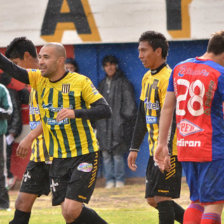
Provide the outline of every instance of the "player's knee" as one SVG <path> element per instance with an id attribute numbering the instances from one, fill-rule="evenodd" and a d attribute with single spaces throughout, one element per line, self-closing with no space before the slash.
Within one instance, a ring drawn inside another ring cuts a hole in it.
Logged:
<path id="1" fill-rule="evenodd" d="M 21 210 L 21 209 L 25 203 L 25 201 L 19 194 L 15 202 L 15 207 L 16 209 Z"/>
<path id="2" fill-rule="evenodd" d="M 31 210 L 36 197 L 35 195 L 26 196 L 28 195 L 21 193 L 20 192 L 16 200 L 15 204 L 15 208 L 18 210 L 26 212 L 30 212 Z"/>
<path id="3" fill-rule="evenodd" d="M 77 205 L 75 204 L 69 205 L 71 204 L 65 204 L 62 209 L 62 214 L 63 216 L 66 221 L 66 222 L 70 223 L 77 219 L 79 216 L 81 212 L 82 208 L 83 207 L 78 204 Z"/>
<path id="4" fill-rule="evenodd" d="M 157 206 L 157 204 L 153 198 L 148 198 L 146 199 L 148 204 L 153 207 L 156 208 Z"/>
<path id="5" fill-rule="evenodd" d="M 62 210 L 62 214 L 66 222 L 67 223 L 69 223 L 73 222 L 75 218 L 73 216 L 75 215 L 71 215 L 71 213 L 70 212 L 66 210 Z"/>
<path id="6" fill-rule="evenodd" d="M 70 211 L 72 210 L 64 210 L 63 209 L 62 214 L 66 222 L 67 223 L 71 223 L 75 221 L 79 216 L 79 215 L 76 211 L 76 213 Z"/>

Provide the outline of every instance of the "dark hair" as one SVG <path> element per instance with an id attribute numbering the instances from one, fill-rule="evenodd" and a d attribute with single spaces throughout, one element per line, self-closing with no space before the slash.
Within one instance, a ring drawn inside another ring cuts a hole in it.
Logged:
<path id="1" fill-rule="evenodd" d="M 24 59 L 24 54 L 25 52 L 29 52 L 29 53 L 33 58 L 37 58 L 37 54 L 35 46 L 31 40 L 29 40 L 25 37 L 16 37 L 18 38 L 14 38 L 8 46 L 7 45 L 6 51 L 5 53 L 6 57 L 13 59 L 17 58 Z"/>
<path id="2" fill-rule="evenodd" d="M 139 39 L 139 42 L 143 41 L 147 41 L 151 47 L 152 47 L 154 51 L 158 48 L 161 48 L 162 50 L 162 58 L 166 59 L 167 55 L 168 55 L 168 51 L 169 45 L 167 40 L 165 36 L 161 33 L 153 31 L 147 31 L 143 33 L 142 34 Z"/>
<path id="3" fill-rule="evenodd" d="M 213 34 L 208 43 L 207 50 L 208 53 L 215 53 L 213 54 L 218 55 L 224 52 L 224 29 L 223 31 L 219 31 Z"/>
<path id="4" fill-rule="evenodd" d="M 72 64 L 75 68 L 75 72 L 78 72 L 79 68 L 78 67 L 77 61 L 76 63 L 75 59 L 71 58 L 67 58 L 65 62 L 65 64 Z"/>
<path id="5" fill-rule="evenodd" d="M 110 62 L 109 63 L 118 65 L 118 61 L 116 57 L 112 55 L 108 55 L 104 57 L 102 63 L 103 66 L 107 65 L 106 64 L 106 63 Z"/>

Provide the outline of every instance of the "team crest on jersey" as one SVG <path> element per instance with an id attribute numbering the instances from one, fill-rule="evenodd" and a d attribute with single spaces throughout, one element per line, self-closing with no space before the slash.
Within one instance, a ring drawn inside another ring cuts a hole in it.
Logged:
<path id="1" fill-rule="evenodd" d="M 198 132 L 200 132 L 204 130 L 202 129 L 198 126 L 194 124 L 186 119 L 184 119 L 180 121 L 181 122 L 177 124 L 177 128 L 178 128 L 180 133 L 182 136 L 186 136 L 197 133 Z"/>
<path id="2" fill-rule="evenodd" d="M 152 88 L 155 89 L 156 89 L 159 82 L 160 81 L 156 79 L 153 81 Z"/>
<path id="3" fill-rule="evenodd" d="M 62 84 L 62 93 L 64 93 L 65 94 L 70 92 L 70 84 Z"/>

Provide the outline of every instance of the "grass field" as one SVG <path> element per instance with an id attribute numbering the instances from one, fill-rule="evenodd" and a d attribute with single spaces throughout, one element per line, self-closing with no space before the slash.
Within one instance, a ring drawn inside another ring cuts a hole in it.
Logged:
<path id="1" fill-rule="evenodd" d="M 146 204 L 144 197 L 145 186 L 144 185 L 144 179 L 140 178 L 136 178 L 127 180 L 127 184 L 124 188 L 120 189 L 112 189 L 108 190 L 103 187 L 103 180 L 99 180 L 95 189 L 94 193 L 88 206 L 94 209 L 110 224 L 154 224 L 158 224 L 158 218 L 157 211 Z M 51 196 L 46 197 L 41 197 L 35 202 L 30 221 L 30 224 L 64 224 L 65 222 L 62 217 L 61 213 L 60 206 L 52 207 L 51 204 Z M 13 208 L 17 193 L 17 191 L 10 191 L 11 211 L 0 211 L 0 224 L 7 224 L 11 220 L 13 216 L 14 210 Z M 181 198 L 176 201 L 186 208 L 189 203 L 189 193 L 187 185 L 183 179 L 181 194 Z"/>

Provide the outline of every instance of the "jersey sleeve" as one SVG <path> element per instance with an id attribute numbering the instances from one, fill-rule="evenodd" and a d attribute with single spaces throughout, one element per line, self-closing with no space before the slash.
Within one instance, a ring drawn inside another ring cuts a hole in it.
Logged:
<path id="1" fill-rule="evenodd" d="M 37 83 L 40 82 L 41 77 L 42 79 L 41 71 L 39 70 L 33 69 L 29 69 L 27 70 L 30 84 L 30 86 L 36 90 L 37 90 Z"/>
<path id="2" fill-rule="evenodd" d="M 83 81 L 82 98 L 83 96 L 84 101 L 88 103 L 88 104 L 92 104 L 93 103 L 101 98 L 103 98 L 102 96 L 95 87 L 92 82 L 88 77 L 85 77 Z"/>

